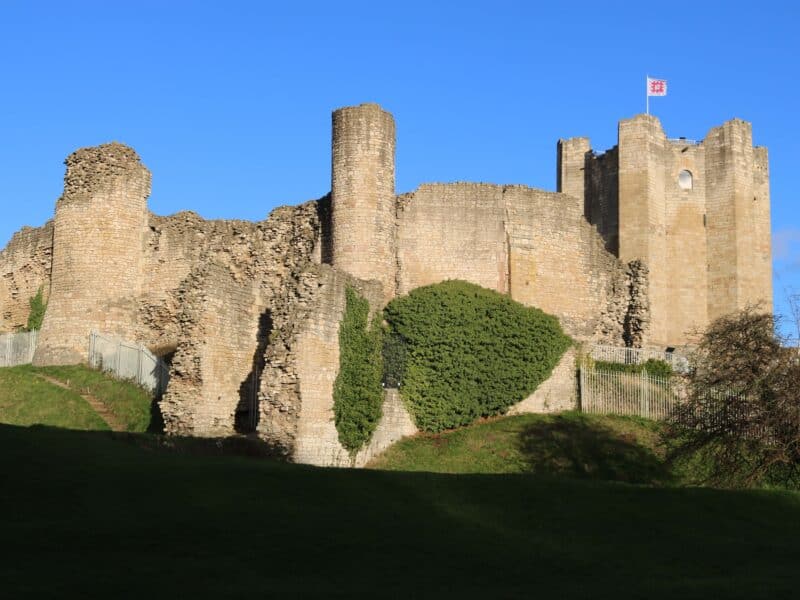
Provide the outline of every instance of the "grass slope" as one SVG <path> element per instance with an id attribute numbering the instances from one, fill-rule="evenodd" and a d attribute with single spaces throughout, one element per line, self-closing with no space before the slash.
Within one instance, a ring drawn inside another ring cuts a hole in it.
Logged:
<path id="1" fill-rule="evenodd" d="M 143 432 L 158 426 L 157 420 L 152 413 L 152 398 L 146 391 L 130 382 L 116 379 L 105 373 L 83 366 L 33 367 L 29 365 L 10 368 L 0 368 L 0 422 L 19 425 L 40 424 L 75 429 L 95 430 L 108 428 L 105 423 L 79 395 L 87 394 L 99 399 L 128 431 Z M 37 374 L 49 376 L 69 385 L 70 390 L 64 390 L 38 378 Z"/>
<path id="2" fill-rule="evenodd" d="M 648 487 L 598 481 L 523 475 L 460 475 L 321 469 L 244 458 L 186 456 L 121 442 L 137 436 L 0 426 L 0 520 L 6 557 L 0 564 L 4 597 L 193 597 L 362 597 L 725 598 L 771 598 L 795 595 L 800 557 L 800 495 L 784 492 L 729 492 L 705 489 Z"/>
<path id="3" fill-rule="evenodd" d="M 532 414 L 488 420 L 469 427 L 437 434 L 422 434 L 403 440 L 391 447 L 369 465 L 373 468 L 406 471 L 425 471 L 445 473 L 528 473 L 641 483 L 666 483 L 674 479 L 663 458 L 664 454 L 658 443 L 657 423 L 642 419 L 627 417 L 589 415 L 573 412 L 554 415 L 538 415 Z"/>
<path id="4" fill-rule="evenodd" d="M 108 426 L 79 394 L 59 388 L 32 375 L 32 367 L 14 367 L 12 368 L 0 368 L 0 423 L 19 425 L 45 424 L 64 428 L 86 430 L 107 430 Z"/>

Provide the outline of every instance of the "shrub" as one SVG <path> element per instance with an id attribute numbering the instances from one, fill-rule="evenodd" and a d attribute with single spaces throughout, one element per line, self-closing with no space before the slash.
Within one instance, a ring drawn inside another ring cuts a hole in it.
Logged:
<path id="1" fill-rule="evenodd" d="M 756 307 L 750 306 L 717 319 L 705 331 L 695 352 L 688 378 L 687 399 L 670 417 L 664 436 L 671 445 L 671 458 L 677 461 L 702 462 L 706 468 L 704 480 L 717 485 L 735 486 L 779 485 L 800 488 L 800 365 L 797 348 L 788 347 L 776 331 L 774 315 Z"/>
<path id="2" fill-rule="evenodd" d="M 346 306 L 339 332 L 340 358 L 339 371 L 333 389 L 335 422 L 340 442 L 353 454 L 368 441 L 377 426 L 382 413 L 383 390 L 382 385 L 383 364 L 382 359 L 382 331 L 378 317 L 368 328 L 369 303 L 349 286 L 346 290 Z"/>
<path id="3" fill-rule="evenodd" d="M 41 286 L 35 295 L 29 300 L 30 311 L 25 331 L 41 330 L 43 320 L 46 309 L 46 304 L 43 299 L 43 289 Z"/>
<path id="4" fill-rule="evenodd" d="M 499 293 L 462 281 L 447 281 L 442 283 L 416 289 L 407 296 L 393 300 L 384 311 L 391 335 L 405 341 L 404 364 L 394 371 L 402 374 L 401 393 L 420 429 L 434 432 L 469 424 L 477 418 L 500 414 L 533 392 L 550 374 L 571 341 L 563 332 L 556 318 L 534 308 L 526 307 Z"/>

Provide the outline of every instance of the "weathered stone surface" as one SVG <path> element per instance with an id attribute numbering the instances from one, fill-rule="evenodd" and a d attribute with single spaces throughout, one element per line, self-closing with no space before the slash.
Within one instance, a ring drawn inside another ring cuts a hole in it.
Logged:
<path id="1" fill-rule="evenodd" d="M 354 464 L 352 457 L 339 442 L 333 414 L 333 387 L 339 367 L 339 326 L 345 310 L 345 293 L 348 286 L 352 287 L 369 301 L 372 313 L 382 308 L 384 294 L 380 282 L 360 280 L 326 265 L 309 267 L 274 306 L 273 321 L 275 332 L 267 349 L 260 398 L 261 412 L 258 429 L 260 435 L 283 448 L 285 454 L 297 462 L 343 466 Z"/>
<path id="2" fill-rule="evenodd" d="M 620 121 L 618 146 L 599 156 L 590 152 L 586 137 L 563 141 L 559 144 L 559 189 L 582 199 L 586 218 L 604 238 L 607 248 L 624 262 L 641 261 L 648 269 L 647 293 L 650 313 L 649 329 L 641 334 L 641 344 L 660 347 L 689 344 L 713 319 L 752 303 L 772 307 L 769 192 L 766 149 L 752 146 L 751 124 L 735 119 L 711 130 L 703 142 L 667 138 L 658 119 L 648 114 Z M 688 174 L 684 186 L 680 182 L 681 173 Z"/>
<path id="3" fill-rule="evenodd" d="M 507 414 L 514 415 L 529 413 L 544 413 L 559 412 L 567 410 L 575 410 L 577 406 L 576 353 L 573 347 L 566 351 L 548 379 L 542 383 L 532 394 L 522 401 L 510 407 Z"/>
<path id="4" fill-rule="evenodd" d="M 236 221 L 205 222 L 190 214 L 151 220 L 151 229 L 158 240 L 152 252 L 150 293 L 145 297 L 140 308 L 144 336 L 149 336 L 151 345 L 174 351 L 170 385 L 161 406 L 168 432 L 188 435 L 223 436 L 251 430 L 257 408 L 256 397 L 268 341 L 274 334 L 274 305 L 311 261 L 320 234 L 316 203 L 307 203 L 296 208 L 286 207 L 276 209 L 267 220 L 256 224 Z M 170 289 L 177 281 L 181 282 L 177 289 Z M 184 278 L 184 269 L 191 269 Z"/>
<path id="5" fill-rule="evenodd" d="M 143 245 L 147 219 L 146 202 L 150 192 L 150 174 L 132 148 L 116 143 L 78 150 L 67 158 L 64 193 L 57 203 L 54 224 L 52 269 L 49 300 L 34 360 L 37 365 L 77 363 L 88 359 L 88 335 L 93 329 L 126 339 L 135 339 L 137 300 L 141 292 L 144 258 Z"/>
<path id="6" fill-rule="evenodd" d="M 49 221 L 40 228 L 25 227 L 15 234 L 7 246 L 0 253 L 0 332 L 12 332 L 26 326 L 30 310 L 29 301 L 41 287 L 45 301 L 49 296 L 52 261 L 53 233 L 53 222 Z"/>

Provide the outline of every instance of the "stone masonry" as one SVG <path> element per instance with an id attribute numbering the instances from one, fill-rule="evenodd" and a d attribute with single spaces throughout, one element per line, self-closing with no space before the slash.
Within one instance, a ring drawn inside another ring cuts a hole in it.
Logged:
<path id="1" fill-rule="evenodd" d="M 90 331 L 95 330 L 144 344 L 171 364 L 171 383 L 160 403 L 168 434 L 224 437 L 239 432 L 255 433 L 292 460 L 322 465 L 360 465 L 398 438 L 417 431 L 396 391 L 387 390 L 380 424 L 370 443 L 353 457 L 340 446 L 333 420 L 332 390 L 339 361 L 338 333 L 348 285 L 360 290 L 377 312 L 393 297 L 445 279 L 465 279 L 556 315 L 566 330 L 578 340 L 663 348 L 691 343 L 693 334 L 716 317 L 756 301 L 771 307 L 769 176 L 766 149 L 753 147 L 750 124 L 736 119 L 712 130 L 703 142 L 667 139 L 656 117 L 641 115 L 620 122 L 618 145 L 602 154 L 593 153 L 588 137 L 557 142 L 557 193 L 508 184 L 432 183 L 398 196 L 395 190 L 395 124 L 392 115 L 374 104 L 362 104 L 333 112 L 331 192 L 313 202 L 275 209 L 264 222 L 207 221 L 188 211 L 165 217 L 147 211 L 151 175 L 133 150 L 117 142 L 79 150 L 67 158 L 64 193 L 56 205 L 55 218 L 41 228 L 23 228 L 0 253 L 0 333 L 25 326 L 30 298 L 41 288 L 49 302 L 35 358 L 37 365 L 85 362 Z M 536 393 L 513 410 L 553 410 L 570 406 L 575 397 L 570 354 Z"/>

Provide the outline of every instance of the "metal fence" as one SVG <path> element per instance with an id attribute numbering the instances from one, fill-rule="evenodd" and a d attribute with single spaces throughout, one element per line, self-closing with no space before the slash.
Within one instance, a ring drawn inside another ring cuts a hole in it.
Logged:
<path id="1" fill-rule="evenodd" d="M 167 387 L 169 379 L 169 368 L 163 360 L 155 356 L 140 344 L 132 343 L 95 332 L 91 332 L 90 337 L 89 362 L 90 366 L 112 373 L 120 378 L 131 380 L 158 396 L 162 395 Z"/>
<path id="2" fill-rule="evenodd" d="M 8 367 L 31 363 L 32 362 L 38 339 L 38 331 L 27 332 L 0 334 L 0 367 Z"/>
<path id="3" fill-rule="evenodd" d="M 596 370 L 582 365 L 579 370 L 579 404 L 581 411 L 594 414 L 607 414 L 632 415 L 652 419 L 666 419 L 681 401 L 679 390 L 674 378 L 649 375 L 645 372 L 635 373 Z"/>
<path id="4" fill-rule="evenodd" d="M 652 359 L 661 360 L 667 362 L 675 371 L 682 372 L 688 371 L 689 363 L 687 357 L 675 352 L 671 352 L 637 348 L 621 347 L 602 345 L 593 345 L 591 352 L 591 357 L 595 360 L 605 361 L 626 364 L 640 364 Z"/>

